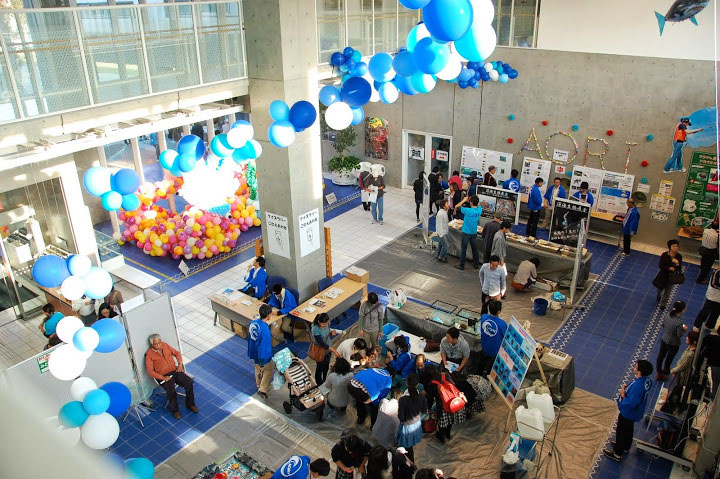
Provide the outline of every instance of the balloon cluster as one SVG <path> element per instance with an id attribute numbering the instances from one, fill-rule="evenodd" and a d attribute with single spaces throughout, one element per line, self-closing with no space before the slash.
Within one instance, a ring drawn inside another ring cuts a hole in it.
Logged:
<path id="1" fill-rule="evenodd" d="M 290 108 L 283 100 L 275 100 L 270 104 L 269 111 L 271 118 L 274 120 L 269 127 L 268 132 L 268 140 L 275 146 L 279 148 L 283 148 L 288 146 L 294 142 L 296 133 L 302 132 L 307 128 L 313 125 L 317 117 L 317 113 L 315 108 L 310 102 L 303 100 L 296 102 Z"/>
<path id="2" fill-rule="evenodd" d="M 519 73 L 508 64 L 500 61 L 483 63 L 479 62 L 467 62 L 466 66 L 461 71 L 457 78 L 457 82 L 460 88 L 464 89 L 470 87 L 477 88 L 480 81 L 498 81 L 501 83 L 506 83 L 510 80 L 518 77 Z"/>
<path id="3" fill-rule="evenodd" d="M 201 138 L 195 135 L 185 135 L 177 142 L 177 150 L 168 149 L 161 152 L 159 157 L 159 161 L 162 166 L 170 171 L 172 175 L 177 177 L 193 170 L 199 160 L 203 158 L 206 152 L 205 144 Z"/>
<path id="4" fill-rule="evenodd" d="M 340 89 L 332 85 L 326 85 L 320 90 L 319 97 L 320 102 L 327 107 L 325 114 L 325 120 L 329 127 L 335 130 L 342 130 L 351 125 L 359 125 L 365 118 L 363 106 L 372 101 L 377 101 L 381 98 L 378 92 L 372 88 L 373 78 L 369 71 L 369 65 L 361 61 L 361 53 L 351 47 L 347 47 L 341 52 L 335 52 L 331 55 L 330 64 L 339 67 L 341 72 L 345 72 L 342 78 L 342 85 Z M 392 58 L 387 54 L 377 54 L 386 56 L 392 63 Z"/>
<path id="5" fill-rule="evenodd" d="M 107 382 L 99 388 L 93 380 L 87 377 L 78 377 L 71 385 L 70 391 L 73 401 L 68 402 L 61 407 L 58 416 L 58 420 L 63 427 L 70 429 L 77 428 L 84 444 L 89 448 L 98 450 L 107 448 L 116 442 L 120 432 L 118 423 L 116 418 L 125 412 L 131 404 L 131 393 L 128 387 L 119 382 Z"/>
<path id="6" fill-rule="evenodd" d="M 32 269 L 32 276 L 36 283 L 43 287 L 50 288 L 61 287 L 61 292 L 65 298 L 72 301 L 80 298 L 84 295 L 92 299 L 102 299 L 110 293 L 113 283 L 112 278 L 106 270 L 98 267 L 93 267 L 89 258 L 81 255 L 71 255 L 66 260 L 56 255 L 44 255 L 36 260 Z"/>
<path id="7" fill-rule="evenodd" d="M 231 157 L 237 165 L 244 161 L 259 158 L 262 153 L 262 147 L 260 143 L 254 139 L 254 129 L 248 121 L 242 120 L 237 120 L 231 127 L 227 134 L 222 134 L 216 135 L 210 143 L 210 149 L 213 154 L 220 158 L 224 158 Z"/>
<path id="8" fill-rule="evenodd" d="M 92 167 L 86 171 L 83 177 L 83 184 L 86 190 L 92 195 L 101 198 L 102 206 L 109 211 L 114 211 L 120 208 L 129 209 L 135 209 L 139 204 L 137 195 L 135 194 L 140 184 L 140 179 L 138 174 L 132 169 L 121 169 L 113 175 L 106 167 Z"/>

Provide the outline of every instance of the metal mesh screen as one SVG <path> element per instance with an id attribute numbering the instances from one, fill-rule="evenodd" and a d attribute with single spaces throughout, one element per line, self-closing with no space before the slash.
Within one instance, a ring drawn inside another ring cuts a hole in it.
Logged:
<path id="1" fill-rule="evenodd" d="M 223 4 L 203 4 L 195 6 L 195 11 L 202 76 L 203 81 L 207 83 L 236 78 L 246 77 L 243 50 L 242 28 L 239 3 L 227 3 Z"/>
<path id="2" fill-rule="evenodd" d="M 401 45 L 405 45 L 408 33 L 415 27 L 420 20 L 421 10 L 413 11 L 400 6 L 398 20 L 398 40 Z"/>

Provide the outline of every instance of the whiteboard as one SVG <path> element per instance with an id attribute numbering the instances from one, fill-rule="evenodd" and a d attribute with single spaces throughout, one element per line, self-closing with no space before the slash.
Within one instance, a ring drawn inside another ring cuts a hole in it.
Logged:
<path id="1" fill-rule="evenodd" d="M 128 340 L 130 344 L 133 358 L 137 366 L 141 383 L 155 385 L 155 380 L 147 374 L 144 356 L 149 347 L 148 337 L 152 334 L 160 334 L 162 340 L 182 353 L 176 322 L 169 295 L 165 293 L 124 313 L 128 331 Z"/>
<path id="2" fill-rule="evenodd" d="M 461 175 L 465 176 L 469 176 L 472 171 L 476 171 L 481 179 L 490 166 L 496 166 L 496 172 L 494 177 L 499 184 L 511 177 L 512 163 L 513 154 L 479 148 L 463 145 L 461 160 Z"/>

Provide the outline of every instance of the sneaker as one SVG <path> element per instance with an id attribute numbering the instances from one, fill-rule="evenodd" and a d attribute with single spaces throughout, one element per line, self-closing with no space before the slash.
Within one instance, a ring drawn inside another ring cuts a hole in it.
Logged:
<path id="1" fill-rule="evenodd" d="M 178 411 L 176 411 L 172 413 L 173 417 L 178 420 L 182 418 L 181 413 Z"/>
<path id="2" fill-rule="evenodd" d="M 199 413 L 199 410 L 196 405 L 195 407 L 194 405 L 188 408 L 191 412 L 195 413 Z"/>
<path id="3" fill-rule="evenodd" d="M 444 263 L 448 263 L 448 262 L 447 258 L 442 258 L 440 259 L 439 260 L 439 261 Z"/>
<path id="4" fill-rule="evenodd" d="M 383 221 L 380 221 L 379 224 L 382 225 L 383 225 Z"/>
<path id="5" fill-rule="evenodd" d="M 267 393 L 259 391 L 257 392 L 258 396 L 266 400 L 268 399 L 268 397 Z"/>
<path id="6" fill-rule="evenodd" d="M 460 265 L 456 267 L 458 268 L 457 269 L 461 270 L 465 270 L 465 269 L 464 265 Z"/>
<path id="7" fill-rule="evenodd" d="M 603 454 L 610 459 L 615 461 L 617 462 L 621 462 L 623 456 L 619 456 L 615 454 L 613 450 L 607 449 L 603 449 Z"/>

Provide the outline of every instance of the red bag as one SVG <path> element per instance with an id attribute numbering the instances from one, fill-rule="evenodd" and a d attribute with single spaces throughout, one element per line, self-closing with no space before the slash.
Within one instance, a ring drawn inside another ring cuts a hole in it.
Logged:
<path id="1" fill-rule="evenodd" d="M 431 382 L 437 385 L 440 401 L 444 411 L 451 414 L 457 413 L 464 408 L 467 402 L 464 394 L 459 391 L 454 384 L 446 380 L 445 374 L 441 374 L 441 382 L 435 381 Z"/>

